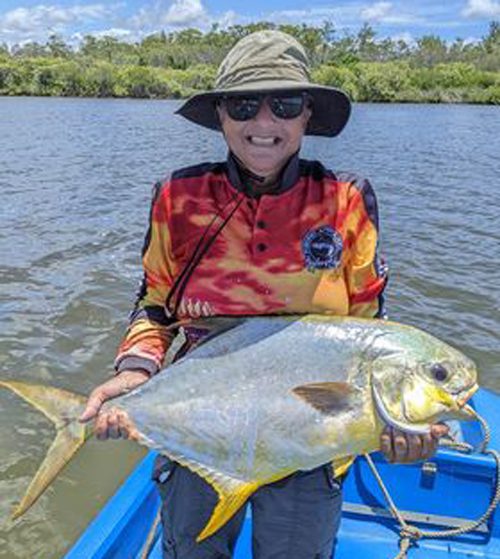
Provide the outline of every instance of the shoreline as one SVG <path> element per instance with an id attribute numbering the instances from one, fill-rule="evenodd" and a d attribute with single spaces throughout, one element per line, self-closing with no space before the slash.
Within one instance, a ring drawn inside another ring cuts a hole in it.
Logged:
<path id="1" fill-rule="evenodd" d="M 0 93 L 0 99 L 28 98 L 55 99 L 74 99 L 101 100 L 105 101 L 114 100 L 149 101 L 177 101 L 181 102 L 187 100 L 190 96 L 178 97 L 174 96 L 168 97 L 160 97 L 146 96 L 142 97 L 125 95 L 121 96 L 115 95 L 104 96 L 44 94 L 18 93 L 10 94 Z M 353 103 L 362 105 L 366 104 L 387 105 L 440 105 L 461 106 L 465 105 L 476 106 L 499 106 L 500 102 L 490 101 L 458 100 L 407 99 L 383 100 L 372 99 L 356 100 L 351 99 Z"/>

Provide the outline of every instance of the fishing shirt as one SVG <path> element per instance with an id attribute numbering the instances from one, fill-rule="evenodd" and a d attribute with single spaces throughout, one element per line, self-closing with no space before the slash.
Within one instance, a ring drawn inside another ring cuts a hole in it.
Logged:
<path id="1" fill-rule="evenodd" d="M 387 269 L 377 256 L 378 232 L 378 214 L 376 197 L 368 180 L 349 173 L 333 173 L 317 161 L 308 161 L 293 155 L 283 171 L 278 186 L 271 192 L 255 196 L 241 174 L 234 157 L 230 154 L 227 161 L 201 164 L 176 171 L 166 180 L 155 187 L 148 230 L 143 249 L 144 278 L 128 328 L 118 352 L 114 367 L 118 372 L 128 369 L 144 369 L 153 375 L 161 368 L 167 351 L 182 324 L 186 338 L 184 351 L 209 332 L 197 326 L 206 317 L 229 316 L 320 314 L 342 316 L 383 317 L 383 292 L 387 279 Z"/>

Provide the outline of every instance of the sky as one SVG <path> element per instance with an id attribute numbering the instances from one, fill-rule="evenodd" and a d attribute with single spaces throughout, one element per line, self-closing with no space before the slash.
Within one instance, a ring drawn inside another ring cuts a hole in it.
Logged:
<path id="1" fill-rule="evenodd" d="M 0 42 L 10 46 L 31 41 L 45 42 L 50 35 L 56 33 L 74 45 L 85 35 L 110 35 L 123 40 L 136 41 L 149 34 L 163 30 L 168 32 L 190 27 L 207 30 L 215 23 L 222 27 L 259 21 L 269 21 L 277 24 L 284 23 L 318 25 L 330 20 L 339 35 L 357 32 L 365 22 L 370 24 L 377 33 L 377 38 L 405 39 L 409 43 L 424 35 L 436 35 L 449 42 L 459 38 L 469 42 L 478 40 L 487 35 L 490 21 L 500 20 L 500 0 L 339 0 L 335 2 L 324 0 L 255 0 L 240 2 L 233 0 L 114 0 L 109 1 L 89 0 L 0 0 Z"/>

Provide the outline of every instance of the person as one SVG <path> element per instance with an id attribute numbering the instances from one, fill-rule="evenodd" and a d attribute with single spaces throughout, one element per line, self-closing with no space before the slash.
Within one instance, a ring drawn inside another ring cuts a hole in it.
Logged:
<path id="1" fill-rule="evenodd" d="M 348 121 L 352 105 L 344 91 L 311 83 L 305 50 L 293 37 L 275 30 L 252 33 L 238 42 L 220 65 L 215 90 L 193 96 L 178 109 L 180 115 L 201 126 L 222 132 L 229 151 L 226 162 L 200 164 L 179 170 L 155 188 L 149 226 L 143 250 L 144 279 L 138 300 L 115 363 L 118 375 L 93 390 L 81 421 L 95 418 L 95 431 L 99 439 L 127 437 L 131 428 L 125 416 L 113 410 L 99 413 L 102 403 L 145 382 L 160 369 L 181 323 L 186 339 L 177 355 L 184 354 L 210 332 L 210 321 L 198 319 L 215 316 L 318 313 L 382 318 L 387 271 L 377 257 L 378 229 L 377 201 L 369 181 L 353 174 L 333 173 L 318 162 L 298 158 L 303 135 L 333 137 L 339 134 Z M 252 497 L 253 558 L 324 559 L 330 557 L 340 519 L 342 479 L 336 478 L 330 463 L 309 472 L 300 472 L 258 490 Z M 245 512 L 241 510 L 219 531 L 199 544 L 194 540 L 209 518 L 217 500 L 216 492 L 198 476 L 177 464 L 166 461 L 155 472 L 164 502 L 162 512 L 164 558 L 211 559 L 231 557 Z M 445 427 L 433 426 L 432 436 L 410 436 L 385 430 L 380 445 L 389 460 L 403 462 L 418 460 L 432 455 Z"/>

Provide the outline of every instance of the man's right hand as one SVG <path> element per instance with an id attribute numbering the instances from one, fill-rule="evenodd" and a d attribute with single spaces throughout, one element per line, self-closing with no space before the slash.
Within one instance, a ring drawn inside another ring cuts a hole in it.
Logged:
<path id="1" fill-rule="evenodd" d="M 105 440 L 109 438 L 136 438 L 137 432 L 132 422 L 126 413 L 122 410 L 111 407 L 104 410 L 100 411 L 104 402 L 108 400 L 131 391 L 145 382 L 149 379 L 149 375 L 146 371 L 132 370 L 128 370 L 120 373 L 111 379 L 94 389 L 90 395 L 85 409 L 78 421 L 84 423 L 95 418 L 94 433 L 99 440 Z"/>

